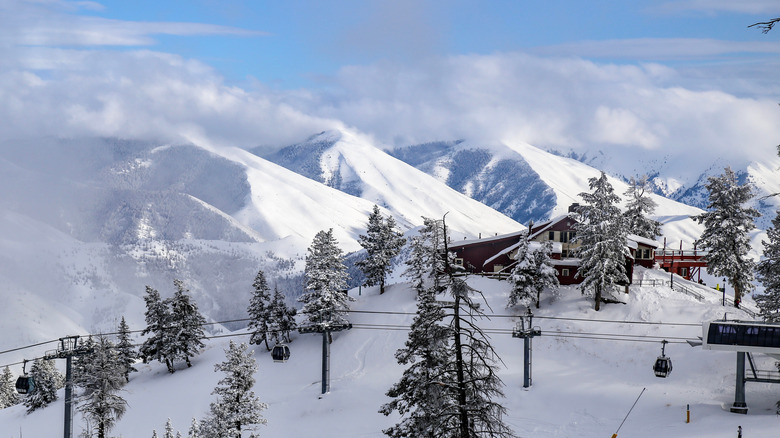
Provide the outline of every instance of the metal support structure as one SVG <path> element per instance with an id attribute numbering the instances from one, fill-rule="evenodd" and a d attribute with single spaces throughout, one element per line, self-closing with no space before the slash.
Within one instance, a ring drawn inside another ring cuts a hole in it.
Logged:
<path id="1" fill-rule="evenodd" d="M 538 328 L 533 328 L 532 323 L 533 314 L 528 307 L 526 316 L 520 320 L 517 327 L 513 331 L 512 337 L 524 339 L 524 373 L 523 388 L 529 388 L 532 384 L 532 338 L 541 335 L 541 330 Z M 525 322 L 527 317 L 528 322 L 526 326 Z"/>
<path id="2" fill-rule="evenodd" d="M 45 360 L 62 359 L 66 359 L 66 369 L 64 411 L 64 438 L 72 438 L 72 406 L 73 400 L 72 357 L 90 354 L 93 350 L 84 346 L 80 341 L 80 336 L 67 336 L 59 339 L 60 344 L 57 350 L 47 352 L 43 355 Z"/>
<path id="3" fill-rule="evenodd" d="M 315 333 L 322 333 L 322 379 L 321 394 L 327 394 L 330 390 L 330 343 L 331 333 L 351 329 L 352 323 L 336 323 L 329 321 L 325 321 L 311 325 L 299 327 L 298 331 L 302 334 Z"/>
<path id="4" fill-rule="evenodd" d="M 745 399 L 745 385 L 746 381 L 745 376 L 745 352 L 739 351 L 737 353 L 735 399 L 730 411 L 736 413 L 747 414 L 748 410 Z"/>

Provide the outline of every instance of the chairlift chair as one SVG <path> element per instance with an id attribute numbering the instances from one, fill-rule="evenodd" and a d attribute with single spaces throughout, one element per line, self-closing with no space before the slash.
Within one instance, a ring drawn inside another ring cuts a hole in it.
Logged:
<path id="1" fill-rule="evenodd" d="M 26 366 L 27 360 L 25 360 L 23 366 L 23 372 L 22 376 L 18 377 L 15 385 L 16 391 L 20 394 L 29 394 L 33 392 L 35 387 L 34 383 L 34 379 L 26 373 Z"/>
<path id="2" fill-rule="evenodd" d="M 284 363 L 289 359 L 290 355 L 290 351 L 289 347 L 285 344 L 278 344 L 274 346 L 274 347 L 271 353 L 274 362 Z"/>
<path id="3" fill-rule="evenodd" d="M 656 377 L 662 378 L 666 378 L 670 374 L 672 370 L 672 363 L 670 357 L 665 356 L 665 345 L 669 342 L 663 339 L 662 344 L 662 355 L 658 356 L 653 367 L 654 372 Z"/>

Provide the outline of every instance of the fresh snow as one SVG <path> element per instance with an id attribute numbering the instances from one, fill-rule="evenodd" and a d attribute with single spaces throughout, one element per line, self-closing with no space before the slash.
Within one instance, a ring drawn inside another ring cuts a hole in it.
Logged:
<path id="1" fill-rule="evenodd" d="M 747 318 L 743 312 L 720 306 L 720 293 L 692 283 L 686 284 L 705 296 L 704 303 L 665 287 L 631 287 L 629 295 L 619 295 L 627 304 L 607 304 L 600 313 L 592 311 L 592 300 L 582 296 L 576 287 L 562 287 L 553 300 L 548 294 L 535 314 L 534 324 L 543 334 L 533 340 L 533 387 L 523 390 L 522 341 L 508 334 L 517 320 L 512 317 L 496 317 L 479 325 L 501 331 L 492 333 L 492 341 L 506 366 L 499 373 L 505 384 L 507 421 L 521 437 L 583 437 L 612 436 L 642 389 L 647 388 L 620 431 L 620 437 L 696 437 L 733 436 L 740 424 L 746 436 L 775 436 L 778 424 L 774 404 L 780 397 L 775 386 L 752 383 L 747 384 L 748 415 L 732 414 L 728 410 L 734 399 L 735 353 L 702 350 L 678 343 L 667 344 L 666 352 L 675 366 L 668 379 L 655 378 L 651 368 L 660 351 L 661 340 L 694 339 L 701 334 L 700 322 L 722 317 L 725 311 L 730 318 Z M 354 312 L 350 317 L 354 329 L 335 334 L 331 355 L 331 392 L 320 398 L 321 336 L 297 334 L 291 346 L 292 356 L 286 364 L 274 363 L 263 346 L 252 346 L 259 364 L 255 393 L 270 407 L 262 413 L 269 423 L 259 429 L 261 436 L 382 437 L 381 431 L 398 419 L 378 414 L 379 406 L 389 400 L 384 394 L 403 372 L 392 355 L 406 341 L 406 330 L 368 329 L 365 325 L 409 326 L 412 316 Z M 179 363 L 177 373 L 170 375 L 161 363 L 140 364 L 123 393 L 128 402 L 128 411 L 112 432 L 112 436 L 150 437 L 154 428 L 160 435 L 168 418 L 185 435 L 193 417 L 203 418 L 214 396 L 210 394 L 221 376 L 213 367 L 224 359 L 224 351 L 230 339 L 241 343 L 248 339 L 247 331 L 237 331 L 235 337 L 212 339 L 190 369 Z M 26 416 L 21 405 L 0 411 L 0 431 L 4 436 L 51 437 L 62 433 L 62 390 L 58 402 Z M 404 283 L 394 282 L 381 297 L 375 287 L 349 293 L 358 300 L 351 305 L 355 311 L 415 312 L 414 292 Z M 492 309 L 486 313 L 508 315 L 514 312 L 504 308 L 510 286 L 506 282 L 471 276 L 468 284 L 484 292 Z M 653 342 L 631 342 L 558 337 L 557 332 L 602 334 L 614 338 L 620 336 L 652 336 Z M 638 268 L 635 279 L 667 280 L 668 273 Z M 762 369 L 772 368 L 774 360 L 759 355 L 755 356 Z M 76 414 L 74 435 L 79 434 L 83 420 Z M 691 410 L 691 423 L 685 424 L 687 404 Z M 635 324 L 630 322 L 663 322 L 670 325 Z M 41 354 L 40 350 L 27 350 L 26 355 Z M 690 323 L 696 326 L 675 325 L 671 323 Z"/>

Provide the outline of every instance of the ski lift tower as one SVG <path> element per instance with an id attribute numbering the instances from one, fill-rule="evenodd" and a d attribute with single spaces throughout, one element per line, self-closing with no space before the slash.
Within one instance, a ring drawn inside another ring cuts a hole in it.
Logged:
<path id="1" fill-rule="evenodd" d="M 93 350 L 84 345 L 79 335 L 60 337 L 58 349 L 46 352 L 44 356 L 44 360 L 62 359 L 66 359 L 65 399 L 64 424 L 64 438 L 72 438 L 72 388 L 73 384 L 72 377 L 72 357 L 90 354 Z"/>
<path id="2" fill-rule="evenodd" d="M 300 327 L 298 329 L 299 333 L 303 334 L 312 333 L 322 333 L 322 381 L 321 394 L 326 394 L 330 389 L 329 379 L 330 375 L 330 353 L 331 333 L 351 329 L 353 324 L 349 323 L 337 322 L 325 320 L 318 323 Z"/>
<path id="3" fill-rule="evenodd" d="M 512 336 L 516 338 L 522 338 L 524 341 L 524 373 L 523 388 L 527 388 L 531 386 L 532 382 L 532 371 L 531 367 L 532 363 L 532 350 L 531 341 L 533 337 L 541 335 L 541 331 L 538 327 L 534 328 L 532 324 L 533 315 L 529 307 L 527 313 L 524 317 L 522 317 L 513 331 Z"/>

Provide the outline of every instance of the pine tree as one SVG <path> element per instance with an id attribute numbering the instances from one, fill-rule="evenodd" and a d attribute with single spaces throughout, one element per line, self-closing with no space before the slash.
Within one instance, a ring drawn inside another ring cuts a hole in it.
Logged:
<path id="1" fill-rule="evenodd" d="M 556 272 L 551 260 L 552 242 L 546 241 L 540 244 L 528 241 L 527 236 L 518 243 L 515 258 L 516 262 L 510 274 L 509 281 L 513 286 L 508 299 L 507 308 L 523 305 L 529 306 L 533 301 L 538 309 L 540 305 L 541 293 L 547 288 L 557 288 L 559 284 Z"/>
<path id="2" fill-rule="evenodd" d="M 385 220 L 381 214 L 378 206 L 374 205 L 372 214 L 370 214 L 366 235 L 359 235 L 359 243 L 367 251 L 367 257 L 356 263 L 366 277 L 364 285 L 369 286 L 380 285 L 380 295 L 385 291 L 385 279 L 392 271 L 392 259 L 399 254 L 405 242 L 402 233 L 396 229 L 396 223 L 392 216 L 388 216 Z"/>
<path id="3" fill-rule="evenodd" d="M 728 166 L 722 175 L 717 177 L 709 177 L 706 187 L 709 193 L 708 211 L 692 218 L 706 227 L 697 244 L 708 251 L 705 257 L 709 272 L 714 275 L 726 277 L 734 290 L 734 306 L 738 308 L 742 294 L 753 290 L 754 269 L 755 263 L 748 255 L 751 248 L 749 232 L 755 228 L 754 219 L 761 215 L 756 209 L 744 206 L 753 197 L 751 187 L 746 184 L 740 185 L 734 172 Z"/>
<path id="4" fill-rule="evenodd" d="M 175 371 L 172 363 L 172 331 L 167 327 L 171 324 L 172 314 L 167 302 L 162 300 L 158 291 L 146 285 L 146 294 L 144 298 L 146 305 L 145 319 L 147 326 L 141 333 L 143 335 L 151 334 L 151 336 L 145 340 L 139 350 L 139 354 L 145 363 L 151 360 L 155 360 L 166 363 L 168 370 L 172 373 Z"/>
<path id="5" fill-rule="evenodd" d="M 166 438 L 175 438 L 171 419 L 169 418 L 168 418 L 166 423 L 163 437 Z"/>
<path id="6" fill-rule="evenodd" d="M 200 432 L 200 425 L 196 418 L 193 418 L 191 424 L 190 428 L 188 432 L 188 438 L 199 438 L 201 437 Z"/>
<path id="7" fill-rule="evenodd" d="M 306 292 L 298 300 L 303 303 L 302 313 L 307 316 L 307 321 L 311 323 L 318 323 L 326 321 L 338 323 L 347 323 L 346 313 L 349 309 L 348 301 L 355 301 L 346 293 L 348 276 L 343 260 L 342 252 L 333 234 L 333 229 L 318 232 L 308 250 L 304 274 Z"/>
<path id="8" fill-rule="evenodd" d="M 211 403 L 209 414 L 201 426 L 201 433 L 204 438 L 240 438 L 243 430 L 256 430 L 257 426 L 267 422 L 260 413 L 267 408 L 266 404 L 260 402 L 252 389 L 255 383 L 254 374 L 257 370 L 257 364 L 251 353 L 247 351 L 247 344 L 236 345 L 232 340 L 226 352 L 226 361 L 215 365 L 215 371 L 222 371 L 225 375 L 213 392 L 218 397 L 217 401 Z"/>
<path id="9" fill-rule="evenodd" d="M 174 284 L 176 290 L 170 302 L 171 314 L 171 330 L 173 333 L 173 357 L 179 359 L 184 359 L 188 367 L 192 366 L 190 358 L 199 354 L 202 350 L 204 346 L 202 341 L 205 337 L 204 326 L 206 323 L 206 319 L 199 311 L 197 304 L 191 300 L 188 291 L 180 280 L 174 280 Z"/>
<path id="10" fill-rule="evenodd" d="M 123 315 L 118 328 L 118 342 L 116 346 L 117 353 L 120 361 L 123 365 L 125 381 L 129 383 L 129 376 L 130 372 L 135 372 L 139 371 L 134 366 L 135 362 L 138 358 L 138 354 L 135 349 L 130 336 L 130 331 Z"/>
<path id="11" fill-rule="evenodd" d="M 594 309 L 598 311 L 604 295 L 615 285 L 629 283 L 626 271 L 626 242 L 627 232 L 622 215 L 617 205 L 620 199 L 615 193 L 604 172 L 601 172 L 601 177 L 588 179 L 591 193 L 584 192 L 579 194 L 586 203 L 578 208 L 577 241 L 582 242 L 578 253 L 581 262 L 576 275 L 584 279 L 580 286 L 583 294 L 593 291 L 595 304 Z"/>
<path id="12" fill-rule="evenodd" d="M 97 438 L 106 438 L 107 434 L 126 411 L 127 403 L 118 393 L 126 382 L 124 373 L 126 368 L 113 343 L 104 336 L 100 336 L 95 343 L 91 354 L 84 356 L 90 359 L 84 363 L 85 368 L 79 382 L 84 391 L 79 398 L 80 405 L 78 409 L 90 423 L 95 425 Z"/>
<path id="13" fill-rule="evenodd" d="M 0 375 L 0 409 L 16 405 L 20 403 L 20 398 L 15 388 L 15 379 L 10 369 L 7 365 L 3 371 L 2 375 Z"/>
<path id="14" fill-rule="evenodd" d="M 661 223 L 648 217 L 655 211 L 657 203 L 645 193 L 649 190 L 649 183 L 647 175 L 643 175 L 638 179 L 631 177 L 628 188 L 624 194 L 628 200 L 624 215 L 628 232 L 649 239 L 654 240 L 661 235 Z"/>
<path id="15" fill-rule="evenodd" d="M 386 394 L 394 400 L 383 405 L 379 411 L 385 415 L 389 415 L 396 410 L 403 418 L 399 423 L 382 431 L 387 435 L 394 438 L 411 437 L 432 438 L 438 436 L 439 429 L 437 425 L 440 412 L 440 401 L 445 398 L 446 387 L 442 384 L 450 353 L 449 342 L 451 335 L 449 327 L 442 324 L 444 313 L 442 306 L 435 302 L 435 290 L 431 287 L 418 289 L 417 312 L 412 324 L 405 347 L 398 350 L 395 355 L 399 364 L 408 366 L 399 381 L 390 388 Z"/>
<path id="16" fill-rule="evenodd" d="M 424 226 L 420 229 L 419 235 L 410 238 L 411 253 L 406 263 L 408 269 L 403 273 L 411 282 L 413 288 L 418 291 L 425 287 L 432 286 L 437 294 L 444 291 L 441 280 L 446 268 L 446 263 L 448 259 L 444 257 L 445 251 L 444 230 L 443 221 L 423 217 Z"/>
<path id="17" fill-rule="evenodd" d="M 30 375 L 35 383 L 35 390 L 24 399 L 24 404 L 27 408 L 27 413 L 29 414 L 37 409 L 45 407 L 49 404 L 57 399 L 57 390 L 64 386 L 64 379 L 60 373 L 56 370 L 53 360 L 39 359 L 35 359 L 31 368 Z"/>
<path id="18" fill-rule="evenodd" d="M 253 294 L 248 308 L 249 320 L 249 329 L 252 330 L 250 341 L 251 344 L 257 345 L 264 342 L 267 349 L 270 351 L 269 340 L 269 323 L 272 318 L 272 311 L 270 289 L 265 278 L 265 275 L 261 269 L 257 274 L 253 283 Z"/>
<path id="19" fill-rule="evenodd" d="M 291 342 L 290 333 L 298 328 L 295 318 L 297 312 L 295 308 L 286 304 L 284 297 L 278 287 L 275 288 L 271 304 L 271 324 L 269 328 L 273 335 L 275 342 Z"/>
<path id="20" fill-rule="evenodd" d="M 486 335 L 476 324 L 476 320 L 485 316 L 470 295 L 479 292 L 469 288 L 464 280 L 453 277 L 451 270 L 446 265 L 439 271 L 437 257 L 429 257 L 430 265 L 421 264 L 414 269 L 416 273 L 434 272 L 443 274 L 439 281 L 427 286 L 420 282 L 415 284 L 418 294 L 418 311 L 405 346 L 395 355 L 400 364 L 409 365 L 402 377 L 386 394 L 394 399 L 379 410 L 386 415 L 397 410 L 403 417 L 401 422 L 382 432 L 392 437 L 421 437 L 470 438 L 480 436 L 507 438 L 516 436 L 502 420 L 505 410 L 494 398 L 502 397 L 502 383 L 496 373 L 496 360 L 500 361 Z M 440 239 L 443 244 L 441 255 L 446 254 L 446 226 L 443 220 L 434 224 L 441 232 L 428 233 L 434 228 L 426 230 L 427 237 L 418 240 L 417 247 L 426 248 L 425 242 L 432 236 L 431 243 Z M 451 303 L 436 303 L 435 298 L 440 287 L 446 289 L 455 301 Z"/>
<path id="21" fill-rule="evenodd" d="M 776 322 L 780 322 L 780 210 L 778 210 L 775 217 L 772 221 L 772 227 L 766 230 L 769 241 L 761 241 L 764 248 L 762 260 L 758 263 L 756 271 L 758 279 L 763 285 L 765 289 L 764 293 L 755 297 L 755 300 L 765 321 Z"/>

